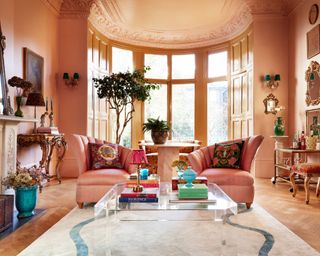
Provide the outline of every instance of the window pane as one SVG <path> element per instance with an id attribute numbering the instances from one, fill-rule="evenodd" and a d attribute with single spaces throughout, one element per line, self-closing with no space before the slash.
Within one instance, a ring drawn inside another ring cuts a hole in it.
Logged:
<path id="1" fill-rule="evenodd" d="M 164 120 L 167 121 L 167 84 L 162 84 L 159 90 L 152 90 L 151 93 L 151 97 L 150 102 L 146 101 L 144 102 L 145 114 L 145 122 L 146 122 L 148 118 L 156 118 L 160 117 L 160 120 Z M 146 131 L 145 135 L 145 139 L 147 140 L 151 140 L 151 133 Z"/>
<path id="2" fill-rule="evenodd" d="M 187 55 L 173 55 L 172 58 L 172 78 L 175 79 L 193 79 L 195 76 L 195 55 L 193 54 L 189 54 Z"/>
<path id="3" fill-rule="evenodd" d="M 227 81 L 222 81 L 218 82 L 208 83 L 208 120 L 208 146 L 218 142 L 226 141 L 228 137 L 228 85 Z"/>
<path id="4" fill-rule="evenodd" d="M 227 51 L 225 51 L 223 52 L 209 54 L 208 59 L 208 76 L 209 78 L 213 77 L 226 76 L 227 74 Z"/>
<path id="5" fill-rule="evenodd" d="M 194 110 L 195 108 L 194 84 L 174 84 L 172 90 L 172 125 L 173 133 L 172 138 L 175 140 L 190 140 L 194 139 Z"/>
<path id="6" fill-rule="evenodd" d="M 113 73 L 131 71 L 132 73 L 133 69 L 133 52 L 129 50 L 122 49 L 114 47 L 112 47 L 112 71 Z"/>
<path id="7" fill-rule="evenodd" d="M 126 126 L 121 138 L 120 144 L 127 147 L 131 147 L 131 120 Z M 110 112 L 110 116 L 109 118 L 111 126 L 111 137 L 110 139 L 112 143 L 116 143 L 116 113 L 114 109 L 111 109 Z M 124 111 L 123 111 L 120 116 L 120 128 L 119 132 L 121 132 L 122 127 L 124 120 Z M 129 111 L 129 108 L 126 110 Z"/>
<path id="8" fill-rule="evenodd" d="M 114 47 L 112 47 L 112 72 L 115 73 L 120 72 L 133 71 L 133 52 L 129 50 L 122 49 Z M 126 127 L 121 137 L 121 141 L 120 144 L 129 147 L 131 146 L 131 122 L 129 122 Z M 111 138 L 112 142 L 116 142 L 116 117 L 115 112 L 116 111 L 112 110 L 110 115 L 111 131 Z M 120 123 L 120 127 L 122 127 L 124 118 L 124 111 L 121 115 Z"/>
<path id="9" fill-rule="evenodd" d="M 151 68 L 150 70 L 146 72 L 145 76 L 146 78 L 163 79 L 167 79 L 168 77 L 168 70 L 167 59 L 167 55 L 161 55 L 149 54 L 145 54 L 144 57 L 144 64 L 145 66 L 149 66 Z"/>

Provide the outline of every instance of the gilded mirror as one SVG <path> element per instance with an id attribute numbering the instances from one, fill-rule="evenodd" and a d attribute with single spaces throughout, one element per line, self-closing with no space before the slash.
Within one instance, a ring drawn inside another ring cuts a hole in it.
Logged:
<path id="1" fill-rule="evenodd" d="M 314 105 L 318 105 L 320 102 L 320 78 L 319 74 L 320 70 L 320 66 L 318 62 L 316 61 L 311 61 L 311 62 L 308 68 L 305 73 L 305 79 L 307 83 L 306 102 L 307 106 Z"/>
<path id="2" fill-rule="evenodd" d="M 8 115 L 10 111 L 8 111 L 8 98 L 7 100 L 8 89 L 6 81 L 5 71 L 4 60 L 5 39 L 5 36 L 3 36 L 1 28 L 1 23 L 0 25 L 0 114 Z"/>
<path id="3" fill-rule="evenodd" d="M 279 100 L 271 93 L 263 100 L 264 106 L 265 104 L 265 109 L 264 113 L 266 114 L 273 113 L 271 114 L 276 114 L 277 112 Z"/>

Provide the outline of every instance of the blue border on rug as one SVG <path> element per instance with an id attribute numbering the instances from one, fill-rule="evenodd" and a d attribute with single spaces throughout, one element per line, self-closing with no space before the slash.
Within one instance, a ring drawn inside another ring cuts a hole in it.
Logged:
<path id="1" fill-rule="evenodd" d="M 264 236 L 265 240 L 262 246 L 259 251 L 259 256 L 267 256 L 271 250 L 274 244 L 274 238 L 272 234 L 268 232 L 261 229 L 251 227 L 238 224 L 231 221 L 229 218 L 233 216 L 231 214 L 226 216 L 226 223 L 234 227 L 244 229 L 251 231 L 256 232 Z M 84 256 L 88 255 L 88 247 L 84 241 L 81 237 L 80 232 L 83 227 L 97 219 L 98 218 L 92 218 L 88 219 L 79 223 L 73 227 L 70 231 L 70 236 L 74 243 L 76 247 L 77 252 L 77 256 Z M 245 213 L 252 210 L 251 209 L 247 210 L 248 209 L 244 209 L 239 204 L 240 212 L 239 210 L 238 214 Z"/>

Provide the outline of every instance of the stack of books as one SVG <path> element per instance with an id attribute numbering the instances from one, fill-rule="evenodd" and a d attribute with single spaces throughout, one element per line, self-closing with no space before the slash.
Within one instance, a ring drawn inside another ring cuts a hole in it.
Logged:
<path id="1" fill-rule="evenodd" d="M 141 185 L 145 188 L 159 188 L 159 180 L 157 179 L 150 179 L 146 180 L 140 180 L 140 185 Z M 137 180 L 131 180 L 131 179 L 127 181 L 126 185 L 128 188 L 132 188 L 137 185 Z"/>
<path id="2" fill-rule="evenodd" d="M 195 184 L 191 187 L 187 187 L 184 185 L 183 184 L 179 184 L 178 187 L 178 195 L 179 199 L 207 199 L 208 197 L 208 187 L 204 184 Z"/>
<path id="3" fill-rule="evenodd" d="M 156 203 L 158 202 L 159 194 L 159 188 L 155 187 L 151 188 L 143 188 L 145 189 L 141 192 L 135 192 L 129 187 L 128 187 L 124 189 L 120 195 L 119 199 L 119 203 L 139 203 L 143 202 L 152 203 Z"/>

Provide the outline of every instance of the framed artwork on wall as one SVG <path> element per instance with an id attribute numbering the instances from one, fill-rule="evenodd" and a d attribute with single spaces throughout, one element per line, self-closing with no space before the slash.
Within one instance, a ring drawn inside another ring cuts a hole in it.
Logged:
<path id="1" fill-rule="evenodd" d="M 314 56 L 320 53 L 320 25 L 318 25 L 312 29 L 308 32 L 307 33 L 307 58 L 309 59 Z"/>
<path id="2" fill-rule="evenodd" d="M 24 63 L 24 70 L 23 68 L 24 74 L 24 79 L 31 82 L 32 83 L 34 87 L 33 92 L 36 92 L 43 93 L 43 79 L 44 61 L 43 57 L 42 57 L 29 49 L 25 47 L 24 49 L 23 47 Z"/>
<path id="3" fill-rule="evenodd" d="M 320 110 L 319 108 L 317 109 L 307 110 L 306 113 L 306 135 L 310 136 L 310 131 L 312 130 L 314 135 L 320 135 Z"/>

